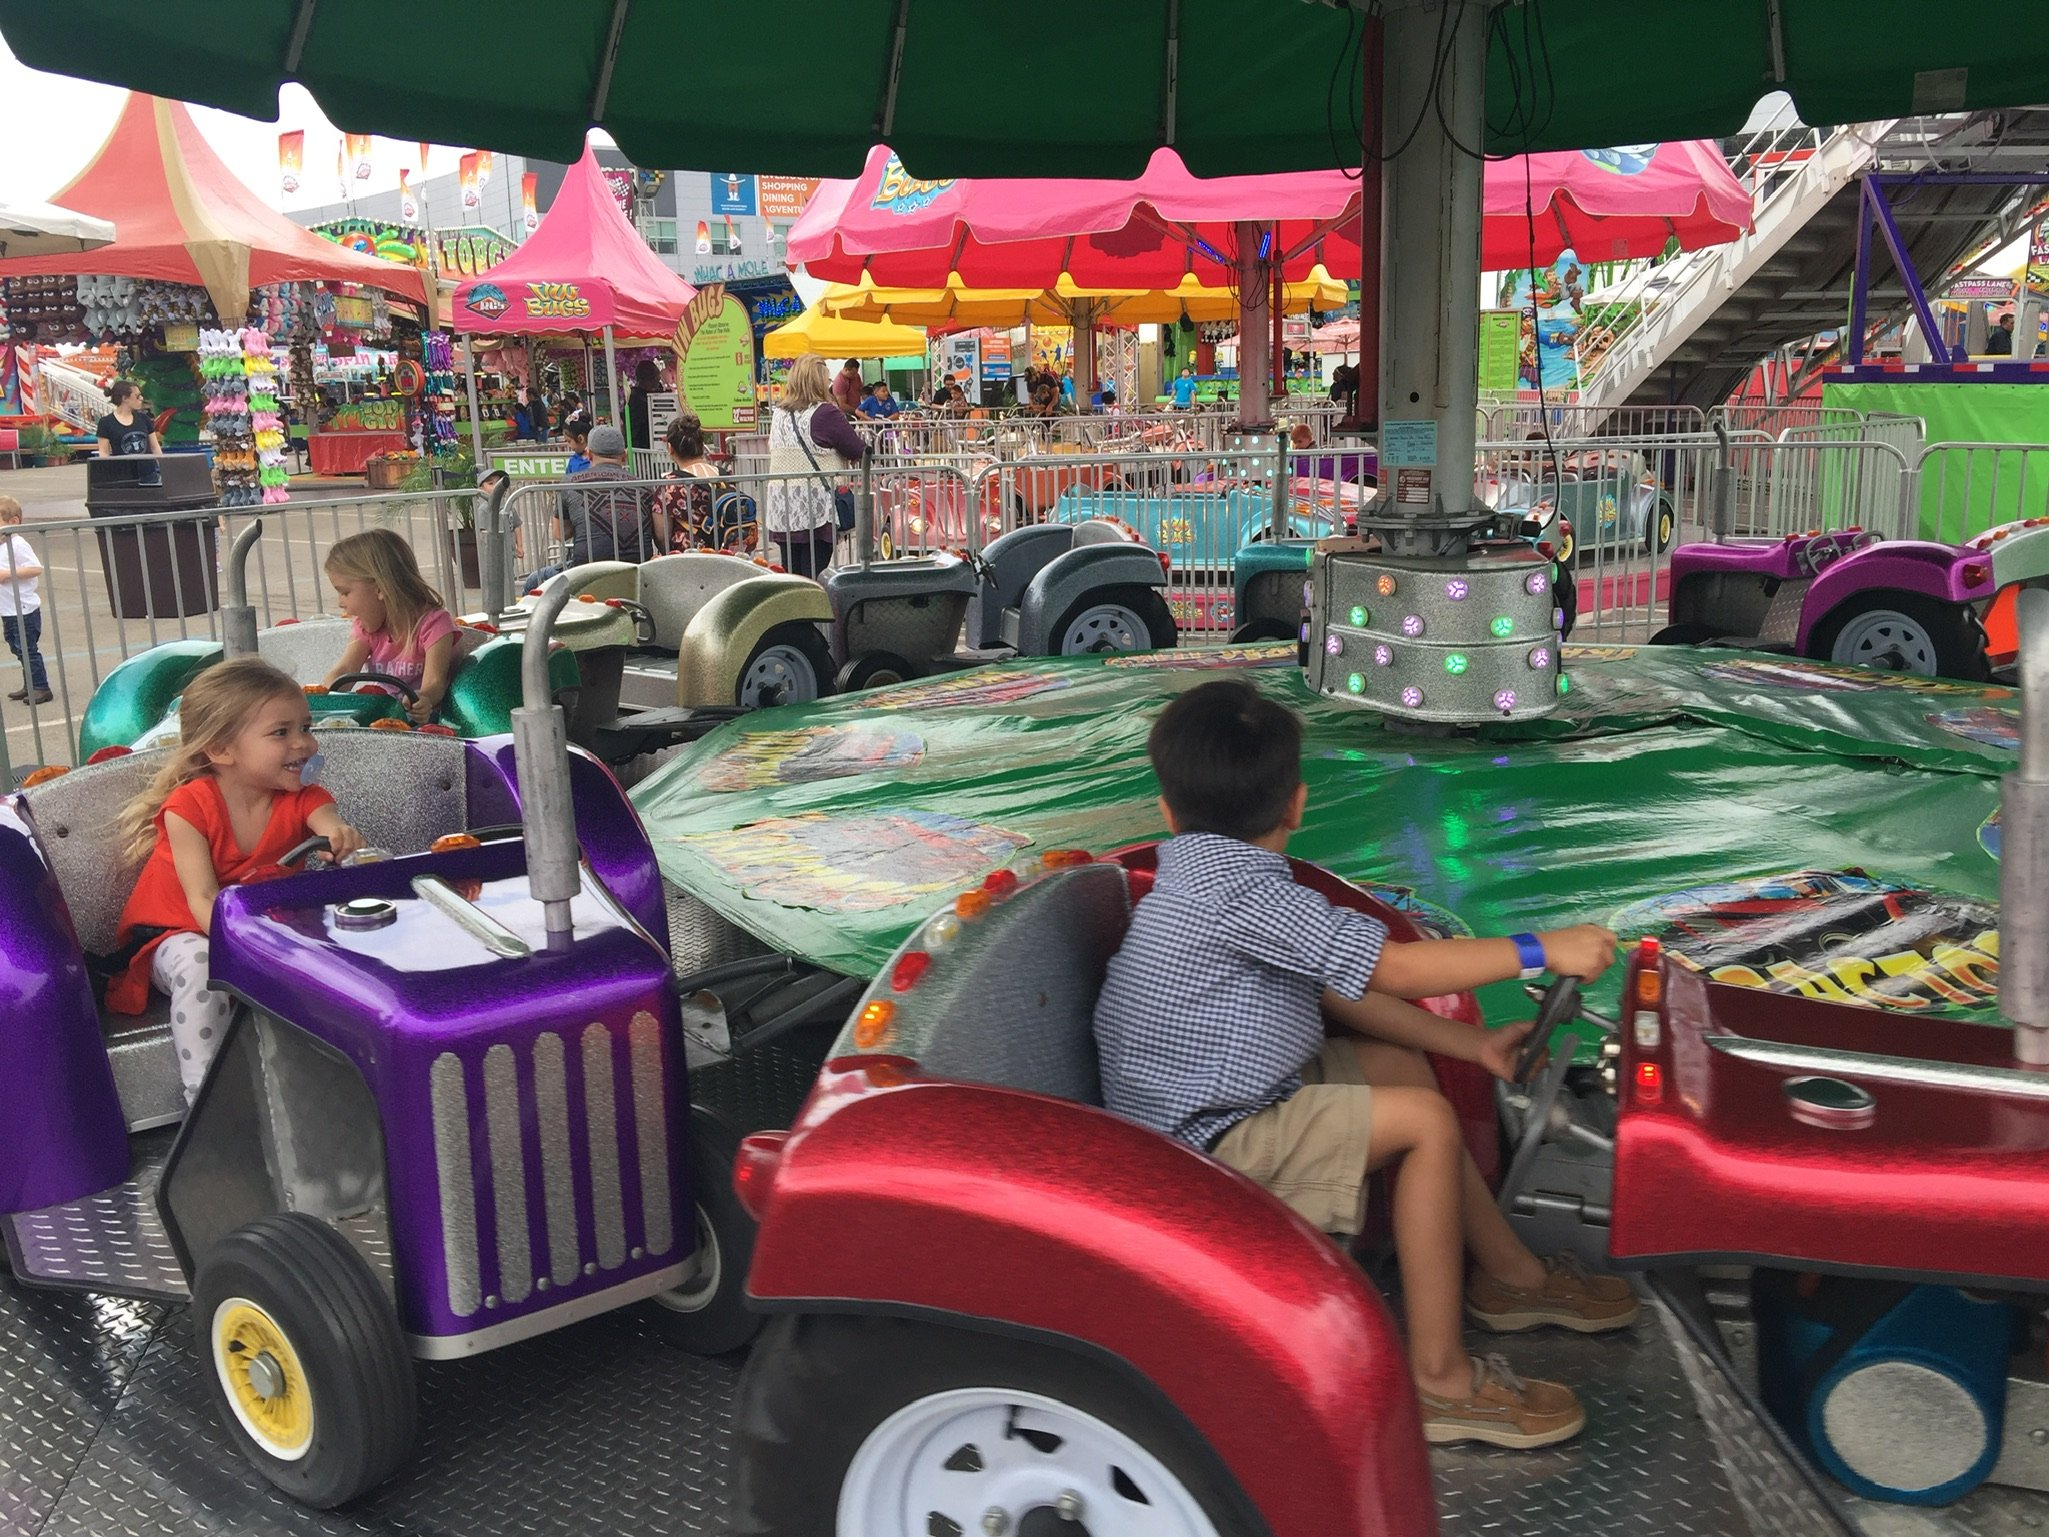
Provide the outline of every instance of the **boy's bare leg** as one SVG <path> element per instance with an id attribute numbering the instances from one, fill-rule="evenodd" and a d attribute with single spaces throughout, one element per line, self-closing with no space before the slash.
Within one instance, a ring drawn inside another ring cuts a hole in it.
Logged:
<path id="1" fill-rule="evenodd" d="M 1433 1090 L 1395 1086 L 1375 1090 L 1368 1164 L 1374 1170 L 1400 1159 L 1402 1166 L 1393 1201 L 1393 1223 L 1406 1312 L 1412 1372 L 1420 1388 L 1439 1397 L 1462 1398 L 1472 1391 L 1473 1368 L 1463 1342 L 1464 1257 L 1462 1236 L 1456 1214 L 1459 1199 L 1461 1144 L 1459 1128 L 1448 1102 Z"/>
<path id="2" fill-rule="evenodd" d="M 1479 1266 L 1498 1281 L 1515 1288 L 1541 1287 L 1546 1275 L 1544 1264 L 1521 1242 L 1495 1202 L 1460 1137 L 1460 1205 L 1465 1243 Z M 1367 1079 L 1376 1089 L 1402 1087 L 1420 1089 L 1442 1098 L 1436 1079 L 1425 1055 L 1411 1048 L 1360 1038 L 1352 1041 Z"/>

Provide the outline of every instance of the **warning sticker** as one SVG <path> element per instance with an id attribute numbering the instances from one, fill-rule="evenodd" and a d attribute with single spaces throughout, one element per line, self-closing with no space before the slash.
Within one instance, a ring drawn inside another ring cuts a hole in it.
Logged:
<path id="1" fill-rule="evenodd" d="M 1396 472 L 1395 500 L 1397 504 L 1428 506 L 1431 501 L 1432 471 L 1427 468 L 1400 468 Z"/>

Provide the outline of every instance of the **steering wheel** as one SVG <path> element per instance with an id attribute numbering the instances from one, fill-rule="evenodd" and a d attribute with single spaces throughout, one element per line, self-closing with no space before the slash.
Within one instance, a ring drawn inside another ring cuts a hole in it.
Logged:
<path id="1" fill-rule="evenodd" d="M 332 692 L 361 683 L 368 683 L 397 690 L 408 705 L 417 702 L 419 695 L 416 689 L 399 679 L 374 672 L 357 672 L 343 675 L 328 686 Z"/>
<path id="2" fill-rule="evenodd" d="M 324 835 L 312 835 L 303 840 L 281 856 L 277 863 L 281 866 L 289 867 L 301 864 L 307 857 L 315 853 L 332 852 L 329 840 Z"/>
<path id="3" fill-rule="evenodd" d="M 1552 981 L 1541 1000 L 1535 1026 L 1525 1040 L 1514 1065 L 1514 1082 L 1519 1085 L 1527 1084 L 1530 1075 L 1544 1055 L 1555 1027 L 1578 1013 L 1580 979 L 1569 976 L 1558 976 Z"/>

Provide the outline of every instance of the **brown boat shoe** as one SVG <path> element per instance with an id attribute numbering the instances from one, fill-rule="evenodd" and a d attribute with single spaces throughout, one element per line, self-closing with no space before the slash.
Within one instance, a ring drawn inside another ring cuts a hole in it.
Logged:
<path id="1" fill-rule="evenodd" d="M 1499 1355 L 1473 1358 L 1473 1390 L 1465 1399 L 1447 1399 L 1419 1390 L 1426 1441 L 1437 1444 L 1475 1441 L 1510 1449 L 1528 1449 L 1559 1443 L 1577 1435 L 1585 1425 L 1585 1411 L 1571 1389 L 1555 1382 L 1519 1378 Z"/>
<path id="2" fill-rule="evenodd" d="M 1467 1312 L 1479 1325 L 1493 1332 L 1517 1332 L 1551 1324 L 1586 1334 L 1625 1328 L 1635 1321 L 1640 1311 L 1638 1299 L 1626 1280 L 1593 1272 L 1575 1254 L 1561 1253 L 1545 1259 L 1546 1276 L 1542 1286 L 1528 1289 L 1511 1287 L 1482 1271 L 1476 1272 L 1466 1291 Z"/>

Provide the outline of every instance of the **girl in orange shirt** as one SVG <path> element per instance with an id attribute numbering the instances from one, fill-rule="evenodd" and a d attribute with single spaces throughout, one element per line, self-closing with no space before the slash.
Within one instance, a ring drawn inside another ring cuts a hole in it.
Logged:
<path id="1" fill-rule="evenodd" d="M 144 1013 L 152 982 L 172 1000 L 171 1026 L 187 1101 L 194 1097 L 228 1024 L 230 1000 L 210 988 L 209 927 L 218 890 L 276 862 L 311 833 L 327 837 L 336 859 L 363 847 L 361 835 L 341 818 L 328 791 L 303 779 L 317 748 L 303 691 L 291 677 L 256 657 L 243 657 L 208 668 L 187 685 L 180 708 L 180 740 L 147 789 L 125 808 L 120 823 L 129 855 L 147 855 L 118 923 L 117 946 L 142 942 L 124 970 L 109 982 L 106 1005 L 116 1013 Z"/>

